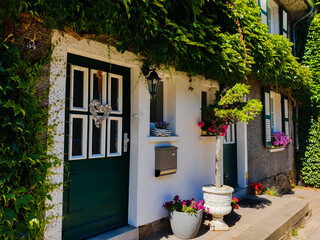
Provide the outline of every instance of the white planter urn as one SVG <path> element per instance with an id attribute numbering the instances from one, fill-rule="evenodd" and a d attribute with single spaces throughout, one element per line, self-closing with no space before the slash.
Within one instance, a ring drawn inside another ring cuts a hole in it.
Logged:
<path id="1" fill-rule="evenodd" d="M 235 191 L 232 187 L 224 185 L 219 188 L 215 187 L 212 183 L 208 185 L 204 185 L 202 188 L 203 193 L 204 205 L 207 208 L 209 208 L 209 212 L 213 217 L 213 218 L 210 222 L 210 230 L 229 230 L 229 226 L 223 221 L 223 217 L 231 212 L 232 208 L 231 206 L 232 194 Z"/>

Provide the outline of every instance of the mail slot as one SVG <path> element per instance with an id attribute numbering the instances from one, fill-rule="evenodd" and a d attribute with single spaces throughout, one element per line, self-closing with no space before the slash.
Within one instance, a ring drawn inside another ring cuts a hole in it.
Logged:
<path id="1" fill-rule="evenodd" d="M 161 147 L 156 147 L 155 150 L 155 176 L 157 177 L 170 174 L 174 174 L 177 170 L 177 150 L 178 148 L 174 146 L 163 146 Z"/>

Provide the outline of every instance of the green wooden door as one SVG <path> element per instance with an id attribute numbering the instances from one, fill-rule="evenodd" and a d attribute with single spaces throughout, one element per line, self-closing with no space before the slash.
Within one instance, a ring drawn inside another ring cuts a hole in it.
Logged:
<path id="1" fill-rule="evenodd" d="M 84 239 L 120 226 L 127 224 L 128 202 L 129 151 L 128 141 L 130 130 L 130 69 L 100 61 L 74 55 L 68 54 L 66 90 L 65 158 L 65 178 L 63 216 L 63 239 Z M 94 98 L 105 104 L 111 105 L 112 111 L 109 117 L 101 123 L 101 127 L 97 127 L 90 113 L 89 104 Z"/>
<path id="2" fill-rule="evenodd" d="M 227 185 L 235 188 L 238 187 L 237 178 L 237 159 L 236 138 L 236 133 L 235 129 L 236 127 L 235 125 L 231 125 L 228 129 L 226 134 L 224 138 L 223 151 L 223 167 L 224 185 Z"/>

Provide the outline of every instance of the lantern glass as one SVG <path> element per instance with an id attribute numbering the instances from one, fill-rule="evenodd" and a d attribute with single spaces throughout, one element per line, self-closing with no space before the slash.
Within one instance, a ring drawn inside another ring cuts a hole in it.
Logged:
<path id="1" fill-rule="evenodd" d="M 154 68 L 152 72 L 151 72 L 147 78 L 147 80 L 149 92 L 152 95 L 156 95 L 158 92 L 159 87 L 159 83 L 161 79 L 155 71 L 155 70 Z"/>

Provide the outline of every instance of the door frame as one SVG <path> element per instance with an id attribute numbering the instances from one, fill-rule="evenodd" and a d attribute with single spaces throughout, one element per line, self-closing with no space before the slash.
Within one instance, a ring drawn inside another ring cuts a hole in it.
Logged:
<path id="1" fill-rule="evenodd" d="M 238 187 L 241 188 L 246 188 L 248 185 L 248 160 L 247 139 L 247 123 L 237 122 L 236 125 L 236 141 L 237 163 L 237 179 Z M 223 168 L 223 164 L 221 164 L 221 181 L 223 185 L 223 176 L 224 171 Z M 221 142 L 221 148 L 223 149 L 224 139 L 224 136 Z M 222 149 L 221 153 L 221 157 L 223 160 L 223 151 Z"/>

